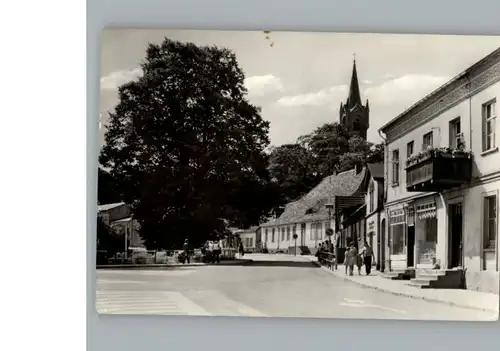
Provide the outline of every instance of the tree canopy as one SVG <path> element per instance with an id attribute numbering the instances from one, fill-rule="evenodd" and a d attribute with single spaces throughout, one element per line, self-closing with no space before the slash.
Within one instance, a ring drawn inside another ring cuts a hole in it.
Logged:
<path id="1" fill-rule="evenodd" d="M 271 148 L 270 153 L 270 162 L 269 169 L 273 182 L 278 186 L 280 198 L 282 204 L 295 200 L 316 185 L 321 180 L 317 171 L 312 152 L 301 145 L 297 143 L 295 144 L 287 144 Z"/>
<path id="2" fill-rule="evenodd" d="M 122 252 L 124 247 L 124 240 L 123 236 L 117 235 L 118 234 L 99 217 L 97 219 L 96 238 L 97 236 L 97 250 L 103 250 L 107 252 L 108 256 L 111 256 L 118 252 Z"/>
<path id="3" fill-rule="evenodd" d="M 358 165 L 362 166 L 368 163 L 374 163 L 383 162 L 383 145 L 371 143 L 351 133 L 338 123 L 328 123 L 319 127 L 309 134 L 304 135 L 298 138 L 297 143 L 279 146 L 271 149 L 269 169 L 272 179 L 278 187 L 283 201 L 288 202 L 295 200 L 309 191 L 326 176 L 351 169 Z"/>
<path id="4" fill-rule="evenodd" d="M 134 216 L 140 223 L 142 237 L 149 248 L 164 248 L 177 246 L 187 237 L 195 244 L 224 231 L 226 225 L 246 226 L 258 223 L 274 205 L 266 193 L 274 194 L 269 181 L 268 156 L 264 151 L 269 143 L 268 134 L 269 124 L 262 119 L 259 108 L 248 102 L 244 85 L 244 73 L 238 65 L 235 54 L 227 49 L 215 47 L 200 47 L 190 43 L 183 43 L 166 38 L 160 45 L 151 44 L 147 47 L 146 56 L 141 65 L 143 75 L 137 80 L 119 87 L 119 102 L 114 112 L 110 113 L 105 143 L 100 156 L 100 163 L 119 184 L 123 200 L 131 203 Z"/>
<path id="5" fill-rule="evenodd" d="M 121 190 L 119 184 L 108 171 L 104 170 L 100 167 L 98 169 L 98 204 L 107 204 L 121 202 L 122 198 Z"/>

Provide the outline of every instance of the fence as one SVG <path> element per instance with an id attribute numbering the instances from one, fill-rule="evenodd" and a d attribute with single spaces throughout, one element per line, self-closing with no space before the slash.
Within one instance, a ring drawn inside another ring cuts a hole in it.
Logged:
<path id="1" fill-rule="evenodd" d="M 131 253 L 117 253 L 111 256 L 108 256 L 106 251 L 98 250 L 96 257 L 96 263 L 99 265 L 135 264 L 175 264 L 183 262 L 183 250 L 169 250 L 157 251 L 153 250 L 135 251 Z M 195 263 L 201 263 L 205 261 L 205 256 L 200 249 L 191 250 L 190 257 L 190 262 Z M 231 260 L 236 258 L 236 248 L 223 248 L 221 251 L 221 260 Z"/>

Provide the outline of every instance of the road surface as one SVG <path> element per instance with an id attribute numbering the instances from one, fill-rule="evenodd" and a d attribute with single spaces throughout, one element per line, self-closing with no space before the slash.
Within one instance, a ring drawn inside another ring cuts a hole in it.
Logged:
<path id="1" fill-rule="evenodd" d="M 179 268 L 140 270 L 130 270 L 102 269 L 97 271 L 96 307 L 99 313 L 111 314 L 174 315 L 274 317 L 297 317 L 379 319 L 460 320 L 479 321 L 496 319 L 492 313 L 449 306 L 442 304 L 402 297 L 370 289 L 334 276 L 302 257 L 254 255 L 254 263 L 247 265 L 225 266 L 206 266 Z"/>

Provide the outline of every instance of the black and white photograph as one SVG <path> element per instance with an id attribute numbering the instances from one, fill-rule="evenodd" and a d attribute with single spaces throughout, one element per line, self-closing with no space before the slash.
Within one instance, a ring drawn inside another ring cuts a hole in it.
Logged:
<path id="1" fill-rule="evenodd" d="M 143 315 L 470 321 L 498 321 L 500 276 L 499 239 L 500 158 L 496 106 L 500 93 L 500 36 L 482 36 L 194 30 L 105 28 L 101 37 L 101 54 L 96 263 L 96 307 L 98 314 Z"/>

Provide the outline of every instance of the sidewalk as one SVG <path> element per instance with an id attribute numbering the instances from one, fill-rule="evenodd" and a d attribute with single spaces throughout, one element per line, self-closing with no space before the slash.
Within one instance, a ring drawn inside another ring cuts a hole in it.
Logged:
<path id="1" fill-rule="evenodd" d="M 395 295 L 408 297 L 416 299 L 422 299 L 431 302 L 442 303 L 458 307 L 488 311 L 499 312 L 499 295 L 488 293 L 477 292 L 468 290 L 442 289 L 421 289 L 407 285 L 409 281 L 393 280 L 387 279 L 382 277 L 380 272 L 374 270 L 370 276 L 364 275 L 364 269 L 362 269 L 362 275 L 346 276 L 344 265 L 339 265 L 338 270 L 334 271 L 322 266 L 320 267 L 333 275 L 344 280 L 356 283 L 365 287 L 393 294 Z M 316 259 L 310 259 L 315 264 L 320 266 Z"/>

